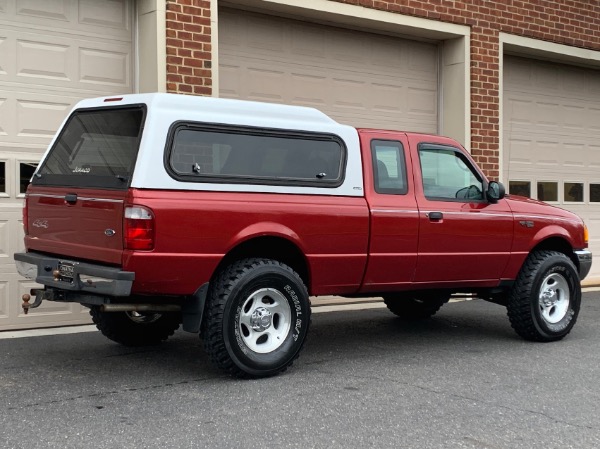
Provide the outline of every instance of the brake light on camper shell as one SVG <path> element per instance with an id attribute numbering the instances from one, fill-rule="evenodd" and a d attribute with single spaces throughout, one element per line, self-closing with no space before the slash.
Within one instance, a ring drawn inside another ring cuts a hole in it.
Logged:
<path id="1" fill-rule="evenodd" d="M 129 206 L 125 208 L 124 217 L 124 245 L 125 249 L 136 250 L 151 250 L 154 248 L 155 222 L 154 215 L 150 209 L 140 206 Z"/>

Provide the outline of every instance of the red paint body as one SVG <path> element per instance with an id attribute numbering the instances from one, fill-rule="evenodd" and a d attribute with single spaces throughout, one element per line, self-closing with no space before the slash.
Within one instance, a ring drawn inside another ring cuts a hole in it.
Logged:
<path id="1" fill-rule="evenodd" d="M 310 278 L 309 290 L 312 295 L 335 294 L 341 295 L 441 287 L 455 288 L 494 287 L 504 280 L 514 279 L 530 250 L 547 238 L 561 238 L 573 249 L 585 248 L 582 222 L 571 213 L 537 202 L 511 198 L 496 203 L 431 201 L 424 198 L 417 146 L 419 142 L 459 146 L 454 140 L 434 136 L 375 130 L 359 130 L 363 159 L 364 197 L 307 195 L 128 189 L 121 191 L 77 188 L 78 201 L 71 206 L 63 197 L 73 189 L 30 186 L 28 190 L 28 234 L 25 239 L 27 250 L 110 265 L 136 273 L 132 294 L 190 295 L 201 285 L 209 281 L 222 258 L 239 245 L 256 237 L 273 236 L 290 241 L 304 255 Z M 405 195 L 377 194 L 374 189 L 370 147 L 371 139 L 400 140 L 405 150 L 409 192 Z M 155 247 L 149 251 L 123 250 L 123 210 L 130 205 L 144 206 L 154 213 Z M 533 220 L 536 224 L 532 229 L 519 225 L 519 220 Z M 429 212 L 443 212 L 443 220 L 430 220 Z M 107 229 L 116 231 L 114 236 L 105 235 Z M 44 220 L 53 222 L 51 227 L 44 227 Z M 110 201 L 93 201 L 84 198 L 104 199 Z"/>

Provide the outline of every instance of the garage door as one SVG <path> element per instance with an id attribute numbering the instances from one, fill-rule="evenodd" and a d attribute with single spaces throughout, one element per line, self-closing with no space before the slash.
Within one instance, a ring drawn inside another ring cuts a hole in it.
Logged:
<path id="1" fill-rule="evenodd" d="M 507 56 L 504 65 L 504 126 L 503 147 L 504 179 L 509 181 L 509 190 L 515 193 L 529 195 L 575 212 L 584 219 L 590 229 L 590 246 L 595 255 L 590 279 L 600 280 L 600 192 L 600 72 L 596 70 Z"/>
<path id="2" fill-rule="evenodd" d="M 72 106 L 81 98 L 132 92 L 133 64 L 132 52 L 133 18 L 132 3 L 128 0 L 0 0 L 0 330 L 71 324 L 90 321 L 86 311 L 78 306 L 61 304 L 46 304 L 24 316 L 18 299 L 36 285 L 18 277 L 13 261 L 13 253 L 22 249 L 22 236 L 21 209 L 24 190 L 34 168 L 54 133 Z"/>
<path id="3" fill-rule="evenodd" d="M 235 10 L 221 9 L 219 13 L 219 68 L 220 96 L 225 97 L 310 106 L 318 108 L 340 122 L 356 126 L 398 129 L 435 133 L 438 128 L 438 50 L 436 45 L 363 32 L 256 14 Z"/>

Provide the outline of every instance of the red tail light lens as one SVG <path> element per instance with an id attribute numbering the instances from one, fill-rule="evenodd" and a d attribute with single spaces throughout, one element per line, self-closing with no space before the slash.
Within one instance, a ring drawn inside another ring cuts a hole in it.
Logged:
<path id="1" fill-rule="evenodd" d="M 124 221 L 124 245 L 125 249 L 136 250 L 150 250 L 154 249 L 155 221 L 154 216 L 151 210 L 147 208 L 139 206 L 130 206 L 125 208 Z"/>
<path id="2" fill-rule="evenodd" d="M 22 214 L 22 218 L 24 231 L 25 235 L 28 235 L 28 229 L 29 231 L 28 224 L 28 200 L 27 195 L 24 200 Z"/>

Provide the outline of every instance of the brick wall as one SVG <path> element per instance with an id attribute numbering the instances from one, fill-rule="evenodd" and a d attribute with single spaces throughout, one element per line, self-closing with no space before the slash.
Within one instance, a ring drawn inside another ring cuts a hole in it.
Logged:
<path id="1" fill-rule="evenodd" d="M 212 58 L 210 0 L 167 0 L 166 11 L 167 92 L 206 95 L 212 95 Z"/>
<path id="2" fill-rule="evenodd" d="M 579 47 L 600 50 L 600 2 L 593 0 L 557 0 L 460 0 L 329 0 L 337 2 L 471 26 L 471 147 L 473 156 L 491 178 L 499 178 L 499 144 L 501 136 L 499 130 L 499 33 L 504 32 Z M 210 0 L 168 0 L 167 5 L 167 87 L 168 91 L 211 95 L 211 85 Z"/>

